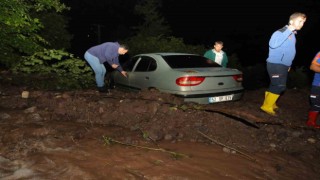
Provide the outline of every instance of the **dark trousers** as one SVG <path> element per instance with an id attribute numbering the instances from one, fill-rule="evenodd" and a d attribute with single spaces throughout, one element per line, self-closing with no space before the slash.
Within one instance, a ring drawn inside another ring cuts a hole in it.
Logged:
<path id="1" fill-rule="evenodd" d="M 270 81 L 270 83 L 268 91 L 275 94 L 280 94 L 284 91 L 286 90 L 286 86 L 288 73 L 289 67 L 282 64 L 278 64 L 270 63 L 267 62 L 267 70 L 269 75 Z"/>
<path id="2" fill-rule="evenodd" d="M 313 86 L 311 87 L 310 100 L 311 106 L 310 110 L 313 111 L 320 111 L 320 87 L 318 86 Z"/>

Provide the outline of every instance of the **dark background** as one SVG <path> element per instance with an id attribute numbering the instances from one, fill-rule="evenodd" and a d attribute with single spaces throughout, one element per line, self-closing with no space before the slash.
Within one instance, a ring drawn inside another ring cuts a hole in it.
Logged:
<path id="1" fill-rule="evenodd" d="M 275 0 L 251 2 L 247 1 L 221 0 L 222 1 L 199 0 L 163 0 L 161 8 L 159 10 L 168 23 L 172 30 L 172 35 L 176 37 L 183 38 L 185 43 L 196 45 L 203 45 L 209 49 L 215 40 L 221 40 L 225 43 L 224 48 L 228 55 L 236 53 L 244 66 L 249 66 L 258 63 L 264 63 L 267 57 L 268 49 L 268 42 L 273 32 L 287 24 L 290 15 L 294 12 L 298 11 L 306 13 L 307 20 L 303 28 L 297 33 L 297 55 L 295 60 L 293 66 L 308 66 L 314 56 L 319 50 L 318 46 L 319 36 L 319 30 L 320 0 Z M 132 28 L 142 23 L 143 19 L 134 13 L 134 7 L 139 0 L 69 0 L 64 2 L 72 9 L 66 15 L 70 18 L 69 31 L 74 35 L 71 52 L 82 58 L 85 51 L 90 47 L 97 44 L 108 41 L 117 41 L 132 36 L 134 32 Z"/>

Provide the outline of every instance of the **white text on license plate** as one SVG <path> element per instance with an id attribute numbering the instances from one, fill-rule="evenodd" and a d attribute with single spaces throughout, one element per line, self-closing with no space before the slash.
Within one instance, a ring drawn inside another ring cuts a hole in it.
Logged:
<path id="1" fill-rule="evenodd" d="M 218 102 L 227 101 L 231 101 L 232 100 L 234 95 L 227 95 L 225 96 L 221 96 L 213 97 L 209 97 L 209 102 L 211 103 Z"/>

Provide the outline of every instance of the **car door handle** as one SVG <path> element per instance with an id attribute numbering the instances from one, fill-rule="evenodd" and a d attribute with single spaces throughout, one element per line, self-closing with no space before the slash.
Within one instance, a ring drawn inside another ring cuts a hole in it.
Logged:
<path id="1" fill-rule="evenodd" d="M 149 77 L 145 77 L 146 80 L 149 80 Z"/>

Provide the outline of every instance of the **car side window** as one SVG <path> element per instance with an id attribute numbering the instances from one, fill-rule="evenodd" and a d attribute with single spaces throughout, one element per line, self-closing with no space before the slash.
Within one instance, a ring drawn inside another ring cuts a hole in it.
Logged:
<path id="1" fill-rule="evenodd" d="M 149 57 L 144 56 L 146 57 L 141 57 L 141 59 L 138 64 L 135 70 L 137 72 L 141 72 L 154 71 L 157 67 L 156 61 L 153 58 Z"/>
<path id="2" fill-rule="evenodd" d="M 125 62 L 123 66 L 122 66 L 124 70 L 129 72 L 133 70 L 134 66 L 136 63 L 141 57 L 139 56 L 135 57 L 134 57 L 129 60 L 130 61 Z"/>
<path id="3" fill-rule="evenodd" d="M 157 66 L 157 64 L 155 60 L 154 59 L 150 59 L 150 64 L 148 70 L 148 71 L 152 71 L 156 70 Z"/>

